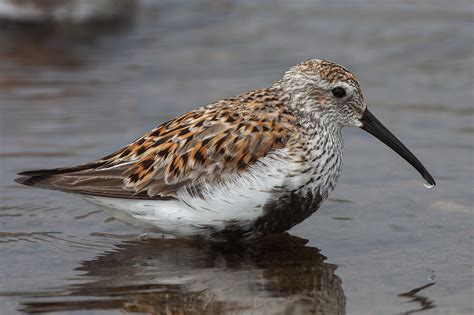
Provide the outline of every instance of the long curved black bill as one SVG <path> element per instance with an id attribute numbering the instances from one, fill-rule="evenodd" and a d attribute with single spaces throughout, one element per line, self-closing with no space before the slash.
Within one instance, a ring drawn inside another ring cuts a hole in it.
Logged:
<path id="1" fill-rule="evenodd" d="M 433 186 L 436 185 L 435 181 L 431 175 L 417 158 L 412 154 L 408 148 L 404 145 L 379 121 L 375 117 L 367 108 L 364 112 L 361 120 L 363 124 L 362 129 L 368 132 L 374 136 L 396 152 L 404 159 L 414 167 L 429 184 Z"/>

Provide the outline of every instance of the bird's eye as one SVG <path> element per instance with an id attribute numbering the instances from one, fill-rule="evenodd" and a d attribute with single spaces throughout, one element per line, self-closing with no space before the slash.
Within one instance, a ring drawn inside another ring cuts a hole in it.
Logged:
<path id="1" fill-rule="evenodd" d="M 346 96 L 346 92 L 344 88 L 340 87 L 335 87 L 337 88 L 332 89 L 332 91 L 331 91 L 334 96 L 334 97 L 339 98 L 344 98 L 342 97 Z"/>

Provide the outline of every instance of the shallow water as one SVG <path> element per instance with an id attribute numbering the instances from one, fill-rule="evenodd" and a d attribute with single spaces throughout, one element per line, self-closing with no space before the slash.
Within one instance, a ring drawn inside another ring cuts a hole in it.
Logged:
<path id="1" fill-rule="evenodd" d="M 239 2 L 214 0 L 186 2 L 166 1 L 145 1 L 131 22 L 120 26 L 98 25 L 82 28 L 35 28 L 8 24 L 0 26 L 0 164 L 0 314 L 51 312 L 83 314 L 108 314 L 121 312 L 199 314 L 203 313 L 362 314 L 473 314 L 472 259 L 474 135 L 473 109 L 473 7 L 469 1 L 395 1 L 391 3 L 373 0 L 325 2 L 321 1 Z M 107 154 L 160 123 L 190 109 L 218 99 L 272 84 L 290 65 L 312 57 L 331 59 L 348 67 L 357 74 L 372 112 L 416 153 L 437 180 L 437 187 L 426 190 L 419 175 L 403 160 L 362 130 L 345 130 L 345 168 L 337 188 L 317 213 L 290 231 L 291 236 L 280 236 L 247 246 L 219 245 L 163 239 L 155 235 L 143 240 L 138 231 L 108 217 L 102 211 L 74 196 L 21 186 L 12 181 L 19 170 L 78 164 Z"/>

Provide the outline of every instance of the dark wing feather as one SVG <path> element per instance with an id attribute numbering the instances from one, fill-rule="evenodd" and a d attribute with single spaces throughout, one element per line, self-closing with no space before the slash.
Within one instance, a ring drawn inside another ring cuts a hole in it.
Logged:
<path id="1" fill-rule="evenodd" d="M 149 199 L 150 197 L 145 193 L 138 193 L 132 189 L 128 189 L 123 185 L 124 177 L 118 169 L 108 173 L 95 168 L 87 169 L 81 167 L 80 171 L 65 172 L 66 168 L 56 169 L 40 170 L 20 173 L 21 177 L 16 178 L 15 181 L 21 184 L 42 188 L 89 195 L 114 197 L 118 198 L 139 199 Z M 157 196 L 152 199 L 163 199 L 163 197 Z M 77 169 L 75 167 L 70 169 Z"/>

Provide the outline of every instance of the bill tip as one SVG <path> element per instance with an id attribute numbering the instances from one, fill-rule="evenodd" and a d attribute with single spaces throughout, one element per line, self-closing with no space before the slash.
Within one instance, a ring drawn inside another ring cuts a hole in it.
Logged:
<path id="1" fill-rule="evenodd" d="M 432 176 L 428 174 L 425 174 L 423 177 L 423 184 L 425 187 L 430 189 L 437 185 L 436 184 L 436 183 Z"/>

